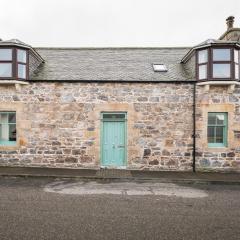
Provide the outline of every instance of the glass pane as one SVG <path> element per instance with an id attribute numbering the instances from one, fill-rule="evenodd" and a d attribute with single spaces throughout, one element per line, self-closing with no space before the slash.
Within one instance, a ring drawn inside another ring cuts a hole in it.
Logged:
<path id="1" fill-rule="evenodd" d="M 125 119 L 125 114 L 116 114 L 112 113 L 114 114 L 103 114 L 103 118 L 112 119 Z"/>
<path id="2" fill-rule="evenodd" d="M 20 62 L 26 63 L 26 50 L 24 50 L 18 49 L 17 52 L 17 61 Z"/>
<path id="3" fill-rule="evenodd" d="M 207 65 L 200 65 L 199 68 L 199 79 L 207 79 Z"/>
<path id="4" fill-rule="evenodd" d="M 224 118 L 225 118 L 224 114 L 216 114 L 217 125 L 223 125 L 224 123 Z"/>
<path id="5" fill-rule="evenodd" d="M 234 50 L 234 59 L 235 63 L 239 63 L 239 51 L 238 50 Z"/>
<path id="6" fill-rule="evenodd" d="M 12 77 L 12 64 L 10 63 L 0 63 L 0 77 Z"/>
<path id="7" fill-rule="evenodd" d="M 208 124 L 211 125 L 215 125 L 216 123 L 216 116 L 214 115 L 209 114 L 208 117 Z"/>
<path id="8" fill-rule="evenodd" d="M 202 50 L 198 52 L 198 63 L 206 63 L 208 60 L 208 50 Z"/>
<path id="9" fill-rule="evenodd" d="M 9 125 L 7 124 L 1 124 L 0 127 L 1 125 L 0 134 L 0 141 L 8 141 L 9 139 Z"/>
<path id="10" fill-rule="evenodd" d="M 9 113 L 8 116 L 8 122 L 11 123 L 16 123 L 16 113 Z"/>
<path id="11" fill-rule="evenodd" d="M 213 61 L 230 61 L 230 49 L 213 49 Z"/>
<path id="12" fill-rule="evenodd" d="M 235 64 L 235 79 L 239 79 L 239 65 L 237 64 Z"/>
<path id="13" fill-rule="evenodd" d="M 213 64 L 213 77 L 216 78 L 230 78 L 230 64 Z"/>
<path id="14" fill-rule="evenodd" d="M 0 49 L 0 61 L 11 61 L 12 59 L 12 49 Z"/>
<path id="15" fill-rule="evenodd" d="M 0 122 L 1 124 L 5 124 L 8 123 L 8 113 L 1 113 L 0 116 Z"/>
<path id="16" fill-rule="evenodd" d="M 9 141 L 16 141 L 16 124 L 12 124 L 10 125 L 9 126 Z"/>
<path id="17" fill-rule="evenodd" d="M 216 143 L 223 143 L 223 137 L 224 127 L 218 127 L 220 126 L 216 127 Z"/>
<path id="18" fill-rule="evenodd" d="M 214 143 L 215 142 L 214 137 L 214 128 L 216 127 L 208 127 L 208 143 Z"/>
<path id="19" fill-rule="evenodd" d="M 26 79 L 26 65 L 20 64 L 18 64 L 18 78 Z"/>

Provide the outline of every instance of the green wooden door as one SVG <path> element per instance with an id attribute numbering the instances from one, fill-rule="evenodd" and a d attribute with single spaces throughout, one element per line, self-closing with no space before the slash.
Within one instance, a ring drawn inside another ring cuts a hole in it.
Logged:
<path id="1" fill-rule="evenodd" d="M 102 155 L 102 166 L 108 166 L 119 167 L 124 166 L 126 165 L 125 160 L 126 143 L 125 142 L 125 118 L 119 118 L 121 117 L 115 115 L 117 114 L 111 114 L 113 115 L 109 115 L 105 118 L 103 118 L 102 137 L 101 151 Z M 123 116 L 125 117 L 125 115 L 121 115 Z"/>

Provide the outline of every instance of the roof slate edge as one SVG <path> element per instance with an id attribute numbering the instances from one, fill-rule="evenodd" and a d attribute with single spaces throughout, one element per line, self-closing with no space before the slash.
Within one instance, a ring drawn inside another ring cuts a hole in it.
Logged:
<path id="1" fill-rule="evenodd" d="M 45 61 L 41 56 L 36 50 L 36 49 L 31 46 L 27 44 L 16 43 L 6 42 L 2 41 L 4 42 L 0 42 L 0 46 L 7 46 L 11 47 L 12 46 L 24 48 L 29 50 L 32 51 L 32 52 L 37 59 L 42 62 L 46 62 Z"/>
<path id="2" fill-rule="evenodd" d="M 225 45 L 234 45 L 240 47 L 240 46 L 239 42 L 235 41 L 227 41 L 229 42 L 215 43 L 207 43 L 202 45 L 198 45 L 194 47 L 191 48 L 183 58 L 182 57 L 181 63 L 186 63 L 191 57 L 196 49 L 198 49 L 214 46 L 220 45 L 218 46 Z"/>
<path id="3" fill-rule="evenodd" d="M 198 81 L 194 80 L 78 80 L 57 80 L 42 80 L 38 79 L 34 80 L 32 79 L 27 81 L 31 83 L 36 82 L 57 82 L 74 83 L 79 83 L 83 82 L 84 83 L 93 83 L 91 82 L 100 83 L 183 83 L 187 84 L 188 83 L 194 83 Z"/>
<path id="4" fill-rule="evenodd" d="M 192 47 L 34 47 L 34 49 L 39 50 L 154 50 L 171 49 L 189 49 Z"/>

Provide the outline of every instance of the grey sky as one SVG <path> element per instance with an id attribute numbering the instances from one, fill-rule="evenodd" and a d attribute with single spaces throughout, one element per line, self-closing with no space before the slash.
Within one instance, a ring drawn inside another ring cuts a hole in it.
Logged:
<path id="1" fill-rule="evenodd" d="M 0 19 L 0 37 L 3 39 L 17 38 L 34 46 L 95 47 L 106 47 L 110 46 L 117 47 L 135 46 L 139 47 L 184 46 L 191 46 L 199 43 L 209 38 L 218 38 L 226 29 L 225 19 L 230 15 L 235 15 L 235 26 L 240 27 L 240 0 L 141 0 L 1 0 Z"/>

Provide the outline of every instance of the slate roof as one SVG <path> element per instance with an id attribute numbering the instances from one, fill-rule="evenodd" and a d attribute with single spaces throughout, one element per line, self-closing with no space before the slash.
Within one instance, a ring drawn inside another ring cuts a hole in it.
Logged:
<path id="1" fill-rule="evenodd" d="M 180 63 L 182 58 L 191 48 L 94 48 L 90 49 L 84 48 L 35 48 L 45 61 L 34 73 L 30 78 L 30 80 L 39 80 L 86 81 L 185 81 L 194 80 L 194 77 L 184 64 Z M 152 65 L 154 63 L 161 63 L 166 65 L 168 69 L 168 72 L 154 72 Z"/>

